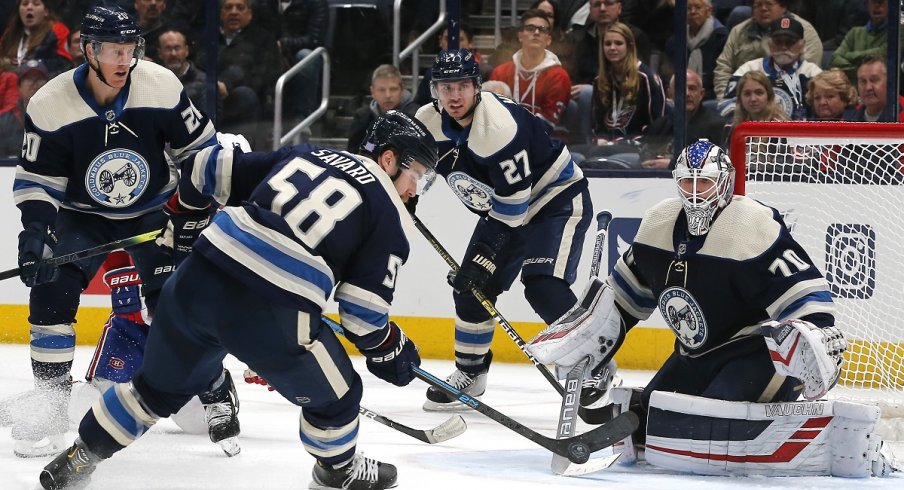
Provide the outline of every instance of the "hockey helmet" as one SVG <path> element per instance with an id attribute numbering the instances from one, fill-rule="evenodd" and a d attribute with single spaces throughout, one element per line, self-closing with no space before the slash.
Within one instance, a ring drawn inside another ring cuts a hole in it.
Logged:
<path id="1" fill-rule="evenodd" d="M 705 139 L 701 139 L 685 148 L 678 157 L 673 173 L 687 218 L 689 232 L 694 236 L 704 235 L 709 231 L 718 211 L 728 205 L 733 194 L 735 170 L 726 152 L 718 146 Z"/>
<path id="2" fill-rule="evenodd" d="M 145 39 L 140 35 L 141 29 L 135 20 L 119 5 L 113 4 L 111 5 L 96 5 L 87 12 L 82 21 L 80 37 L 83 51 L 87 43 L 92 43 L 95 53 L 99 55 L 101 51 L 101 44 L 105 42 L 119 44 L 135 43 L 135 48 L 131 58 L 136 61 L 144 56 Z"/>
<path id="3" fill-rule="evenodd" d="M 361 153 L 377 157 L 389 148 L 394 149 L 397 156 L 400 169 L 396 175 L 390 176 L 395 180 L 400 175 L 403 169 L 411 169 L 411 165 L 415 161 L 423 165 L 427 170 L 424 174 L 418 176 L 418 195 L 423 194 L 432 185 L 436 175 L 435 171 L 438 160 L 438 153 L 436 141 L 424 124 L 420 121 L 399 111 L 388 111 L 374 122 L 369 129 L 360 149 Z"/>
<path id="4" fill-rule="evenodd" d="M 453 81 L 469 79 L 473 79 L 475 85 L 479 87 L 481 83 L 480 67 L 474 55 L 466 49 L 442 50 L 434 61 L 431 71 L 431 79 L 432 83 L 444 81 Z"/>

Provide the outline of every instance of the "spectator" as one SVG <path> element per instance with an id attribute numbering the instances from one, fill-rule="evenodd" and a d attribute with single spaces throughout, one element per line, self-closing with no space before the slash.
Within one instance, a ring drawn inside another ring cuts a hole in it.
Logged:
<path id="1" fill-rule="evenodd" d="M 327 0 L 291 0 L 278 2 L 279 38 L 280 47 L 286 66 L 291 67 L 306 57 L 315 49 L 324 45 L 326 41 L 326 33 L 329 22 L 329 8 Z M 288 81 L 287 89 L 293 115 L 299 119 L 303 119 L 312 113 L 319 107 L 323 64 L 322 58 L 318 57 L 307 65 L 293 78 Z"/>
<path id="2" fill-rule="evenodd" d="M 223 113 L 218 119 L 218 129 L 224 132 L 244 134 L 251 141 L 252 147 L 261 146 L 261 140 L 267 136 L 265 131 L 256 127 L 262 116 L 272 109 L 273 88 L 281 70 L 279 49 L 275 38 L 271 33 L 256 25 L 250 24 L 253 17 L 251 0 L 222 0 L 220 11 L 220 31 L 218 47 L 218 83 L 220 95 L 223 99 Z M 200 53 L 198 59 L 205 59 L 204 54 Z"/>
<path id="3" fill-rule="evenodd" d="M 861 103 L 855 108 L 854 112 L 845 116 L 844 120 L 858 122 L 894 121 L 892 106 L 887 106 L 887 75 L 886 62 L 884 56 L 866 56 L 857 70 L 857 84 Z M 904 97 L 899 97 L 897 122 L 904 122 Z"/>
<path id="4" fill-rule="evenodd" d="M 791 16 L 783 16 L 773 22 L 768 43 L 770 54 L 760 59 L 750 61 L 744 64 L 732 75 L 724 95 L 726 102 L 723 106 L 723 115 L 731 110 L 732 99 L 737 97 L 737 81 L 744 74 L 751 71 L 760 71 L 766 74 L 775 90 L 775 94 L 784 111 L 793 120 L 803 120 L 807 118 L 806 92 L 809 79 L 822 72 L 819 66 L 803 59 L 805 45 L 803 25 Z"/>
<path id="5" fill-rule="evenodd" d="M 822 62 L 823 49 L 822 43 L 816 31 L 811 24 L 799 16 L 788 11 L 789 0 L 753 0 L 752 17 L 744 21 L 732 28 L 722 52 L 717 60 L 714 76 L 714 88 L 716 96 L 721 101 L 724 96 L 729 79 L 740 66 L 749 61 L 760 58 L 768 54 L 768 36 L 771 24 L 787 13 L 803 26 L 805 46 L 804 59 L 819 66 Z"/>
<path id="6" fill-rule="evenodd" d="M 187 94 L 195 107 L 207 113 L 207 100 L 206 73 L 195 66 L 189 59 L 190 51 L 186 34 L 180 29 L 173 27 L 167 27 L 159 35 L 157 41 L 159 48 L 160 63 L 174 73 L 183 85 Z M 222 109 L 222 102 L 218 97 L 217 108 L 218 114 Z"/>
<path id="7" fill-rule="evenodd" d="M 787 120 L 788 116 L 776 100 L 775 93 L 769 79 L 764 72 L 756 71 L 750 71 L 743 75 L 738 82 L 738 103 L 735 109 L 732 124 L 726 133 L 725 146 L 730 146 L 731 133 L 738 124 L 747 121 L 776 121 Z"/>
<path id="8" fill-rule="evenodd" d="M 374 71 L 371 78 L 370 92 L 372 100 L 365 106 L 360 108 L 355 112 L 353 120 L 349 130 L 347 149 L 350 153 L 358 153 L 367 133 L 371 126 L 379 117 L 392 110 L 398 110 L 410 116 L 414 116 L 420 106 L 415 103 L 410 92 L 404 89 L 400 72 L 398 68 L 392 65 L 385 64 L 377 67 Z"/>
<path id="9" fill-rule="evenodd" d="M 145 41 L 145 56 L 153 61 L 157 62 L 161 61 L 158 55 L 158 39 L 164 28 L 163 15 L 167 8 L 167 4 L 166 0 L 134 0 L 134 6 L 136 13 L 136 18 L 137 22 L 141 28 L 141 34 Z"/>
<path id="10" fill-rule="evenodd" d="M 15 127 L 10 128 L 8 123 L 18 119 L 18 127 L 21 127 L 21 112 L 17 106 L 19 100 L 18 77 L 13 67 L 6 63 L 0 61 L 0 156 L 10 156 L 17 155 L 22 143 L 21 134 L 16 134 Z"/>
<path id="11" fill-rule="evenodd" d="M 497 94 L 507 98 L 512 98 L 512 92 L 510 87 L 506 84 L 500 81 L 494 80 L 489 80 L 481 83 L 481 91 L 489 92 Z"/>
<path id="12" fill-rule="evenodd" d="M 871 56 L 885 56 L 887 51 L 887 32 L 888 4 L 887 0 L 866 0 L 868 6 L 869 20 L 865 25 L 854 27 L 846 34 L 829 61 L 829 66 L 842 69 L 850 80 L 857 80 L 857 68 L 864 57 Z M 902 30 L 900 39 L 904 39 L 904 30 Z"/>
<path id="13" fill-rule="evenodd" d="M 557 0 L 555 10 L 556 17 L 555 22 L 566 35 L 575 29 L 580 29 L 585 26 L 589 17 L 590 6 L 588 0 Z"/>
<path id="14" fill-rule="evenodd" d="M 459 48 L 469 50 L 479 64 L 482 78 L 489 77 L 492 68 L 482 61 L 482 57 L 473 46 L 472 42 L 474 33 L 472 28 L 468 25 L 464 23 L 459 25 Z M 421 78 L 414 99 L 419 106 L 432 103 L 433 97 L 431 94 L 430 85 L 432 78 L 432 72 L 431 67 L 427 67 L 421 73 Z M 448 50 L 448 29 L 444 29 L 438 39 L 438 43 L 441 50 Z M 494 55 L 500 54 L 495 51 Z"/>
<path id="15" fill-rule="evenodd" d="M 714 110 L 702 105 L 704 99 L 705 91 L 701 77 L 689 68 L 686 73 L 686 96 L 685 100 L 686 122 L 687 131 L 685 141 L 693 142 L 702 139 L 706 139 L 712 142 L 721 142 L 725 124 L 724 119 Z M 672 145 L 674 132 L 674 119 L 670 114 L 657 119 L 645 132 L 641 139 L 640 166 L 648 169 L 673 168 L 675 164 Z M 668 97 L 674 101 L 675 89 L 675 77 L 672 76 L 668 90 Z"/>
<path id="16" fill-rule="evenodd" d="M 812 78 L 808 83 L 806 98 L 807 103 L 816 120 L 829 121 L 842 120 L 845 111 L 853 111 L 853 106 L 857 98 L 857 92 L 843 71 L 837 68 L 832 68 L 821 73 Z"/>
<path id="17" fill-rule="evenodd" d="M 15 106 L 4 112 L 0 113 L 0 155 L 5 156 L 17 155 L 21 152 L 24 132 L 24 116 L 28 103 L 33 95 L 49 80 L 50 76 L 48 70 L 42 62 L 35 60 L 27 60 L 18 68 L 18 98 Z"/>
<path id="18" fill-rule="evenodd" d="M 700 74 L 705 92 L 704 100 L 711 100 L 717 98 L 714 89 L 713 80 L 716 61 L 722 51 L 728 36 L 728 29 L 717 19 L 713 15 L 712 0 L 688 0 L 687 7 L 687 67 Z M 665 59 L 666 65 L 660 73 L 671 73 L 672 69 L 670 62 L 681 50 L 676 45 L 675 37 L 671 36 L 667 42 L 665 50 L 666 55 Z"/>
<path id="19" fill-rule="evenodd" d="M 859 0 L 791 0 L 788 8 L 801 17 L 808 20 L 817 32 L 823 44 L 824 51 L 833 51 L 838 47 L 845 36 L 853 27 L 861 24 L 866 21 L 864 17 L 864 9 L 858 5 Z"/>
<path id="20" fill-rule="evenodd" d="M 71 68 L 71 59 L 67 47 L 69 29 L 63 23 L 58 21 L 50 7 L 41 0 L 18 0 L 18 13 L 8 25 L 0 38 L 0 57 L 9 59 L 11 64 L 18 66 L 28 60 L 41 60 L 51 77 Z"/>
<path id="21" fill-rule="evenodd" d="M 85 62 L 85 57 L 81 47 L 81 28 L 76 28 L 71 31 L 68 37 L 68 50 L 72 59 L 72 64 L 75 68 Z"/>
<path id="22" fill-rule="evenodd" d="M 673 34 L 674 26 L 675 0 L 622 0 L 624 1 L 633 2 L 638 15 L 626 17 L 624 21 L 636 26 L 648 35 L 653 50 L 660 53 L 664 52 L 666 42 Z"/>
<path id="23" fill-rule="evenodd" d="M 554 53 L 562 59 L 566 59 L 570 57 L 572 50 L 560 23 L 557 20 L 557 14 L 559 7 L 559 3 L 554 0 L 537 0 L 532 3 L 528 10 L 536 9 L 545 12 L 549 19 L 552 30 L 550 34 L 551 36 L 551 43 L 548 49 Z"/>
<path id="24" fill-rule="evenodd" d="M 636 141 L 648 125 L 665 114 L 665 95 L 659 78 L 649 67 L 637 60 L 633 36 L 629 27 L 623 23 L 617 22 L 607 27 L 602 38 L 603 59 L 593 85 L 592 102 L 592 115 L 595 126 L 593 144 L 585 152 L 588 158 L 636 151 Z"/>
<path id="25" fill-rule="evenodd" d="M 522 48 L 513 55 L 512 60 L 495 67 L 489 79 L 503 81 L 512 89 L 513 99 L 549 124 L 549 129 L 553 130 L 558 124 L 570 98 L 571 81 L 556 55 L 547 49 L 551 43 L 552 21 L 543 10 L 533 9 L 525 12 L 521 17 L 521 26 L 517 36 Z"/>
<path id="26" fill-rule="evenodd" d="M 569 41 L 573 47 L 573 54 L 567 62 L 566 67 L 572 81 L 572 98 L 577 98 L 581 90 L 588 88 L 597 74 L 599 69 L 601 38 L 607 27 L 619 21 L 622 10 L 622 0 L 589 0 L 589 23 L 582 28 L 575 28 L 569 37 Z M 642 31 L 636 27 L 626 24 L 630 30 L 635 41 L 637 59 L 645 63 L 649 63 L 651 51 L 651 45 L 648 36 Z"/>

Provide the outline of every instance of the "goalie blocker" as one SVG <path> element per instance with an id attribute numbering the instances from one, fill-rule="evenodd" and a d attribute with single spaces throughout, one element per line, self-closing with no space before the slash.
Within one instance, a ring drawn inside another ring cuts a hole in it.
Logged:
<path id="1" fill-rule="evenodd" d="M 671 470 L 707 475 L 815 476 L 826 475 L 857 478 L 888 475 L 894 471 L 900 471 L 890 450 L 874 430 L 880 414 L 878 407 L 838 400 L 771 403 L 731 402 L 674 393 L 656 391 L 651 394 L 646 435 L 645 458 L 648 463 Z M 618 445 L 621 451 L 632 453 L 629 439 L 626 446 Z M 624 392 L 630 388 L 616 388 Z"/>

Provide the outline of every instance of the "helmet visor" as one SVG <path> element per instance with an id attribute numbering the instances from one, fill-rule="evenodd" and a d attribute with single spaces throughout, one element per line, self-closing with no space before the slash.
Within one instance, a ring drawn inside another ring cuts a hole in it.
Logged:
<path id="1" fill-rule="evenodd" d="M 436 172 L 426 166 L 415 160 L 405 167 L 404 166 L 401 175 L 402 178 L 407 178 L 416 185 L 417 195 L 420 196 L 427 192 L 434 182 L 436 178 Z"/>
<path id="2" fill-rule="evenodd" d="M 133 66 L 144 56 L 145 48 L 145 40 L 139 36 L 134 43 L 118 43 L 103 41 L 93 41 L 91 42 L 96 60 L 101 63 L 115 65 L 124 65 Z"/>

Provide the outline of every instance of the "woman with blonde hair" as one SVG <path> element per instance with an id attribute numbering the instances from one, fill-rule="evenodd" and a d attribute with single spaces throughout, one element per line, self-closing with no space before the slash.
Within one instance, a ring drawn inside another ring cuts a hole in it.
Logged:
<path id="1" fill-rule="evenodd" d="M 12 15 L 0 39 L 0 56 L 16 66 L 23 64 L 28 60 L 40 60 L 48 70 L 51 77 L 70 69 L 72 65 L 67 45 L 69 29 L 66 25 L 59 21 L 49 5 L 42 0 L 18 0 L 16 14 Z"/>
<path id="2" fill-rule="evenodd" d="M 806 102 L 816 120 L 842 120 L 845 112 L 856 104 L 858 95 L 845 73 L 840 68 L 833 68 L 822 72 L 809 80 L 806 95 Z"/>

